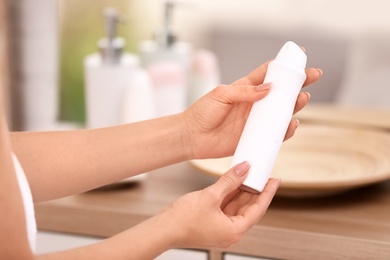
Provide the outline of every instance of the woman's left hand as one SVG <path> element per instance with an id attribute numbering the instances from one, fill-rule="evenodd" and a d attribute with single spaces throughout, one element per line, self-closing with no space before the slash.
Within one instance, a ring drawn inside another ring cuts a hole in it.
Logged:
<path id="1" fill-rule="evenodd" d="M 273 88 L 268 84 L 262 84 L 268 67 L 268 62 L 264 64 L 246 76 L 238 80 L 231 85 L 221 85 L 216 88 L 204 96 L 187 109 L 183 114 L 186 125 L 187 135 L 190 141 L 191 152 L 191 159 L 210 158 L 220 157 L 232 155 L 237 145 L 253 102 L 261 99 L 267 95 L 270 88 Z M 303 86 L 306 86 L 318 80 L 322 75 L 322 70 L 312 68 L 306 70 L 307 77 Z M 307 103 L 310 97 L 309 93 L 303 92 L 298 95 L 295 107 L 294 114 L 303 108 Z M 285 140 L 292 137 L 298 125 L 298 120 L 292 120 L 285 135 Z"/>
<path id="2" fill-rule="evenodd" d="M 238 189 L 246 177 L 250 166 L 246 161 L 235 166 L 226 173 L 214 184 L 200 191 L 192 192 L 181 197 L 174 203 L 155 217 L 161 217 L 167 221 L 163 221 L 174 239 L 174 246 L 182 248 L 196 248 L 213 247 L 226 248 L 240 241 L 247 231 L 263 217 L 267 210 L 280 184 L 280 180 L 276 179 L 270 179 L 261 194 L 254 194 Z"/>

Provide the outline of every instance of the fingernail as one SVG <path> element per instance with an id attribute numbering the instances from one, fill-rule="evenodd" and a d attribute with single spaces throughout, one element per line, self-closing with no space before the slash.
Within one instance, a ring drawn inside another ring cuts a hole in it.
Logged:
<path id="1" fill-rule="evenodd" d="M 319 71 L 320 77 L 323 75 L 323 71 L 321 69 L 317 69 L 318 73 Z"/>
<path id="2" fill-rule="evenodd" d="M 235 166 L 233 170 L 237 175 L 241 177 L 245 175 L 249 169 L 250 167 L 249 163 L 245 161 Z"/>
<path id="3" fill-rule="evenodd" d="M 281 182 L 281 178 L 270 178 L 270 180 L 273 180 L 277 182 L 278 183 L 278 187 L 279 186 Z"/>
<path id="4" fill-rule="evenodd" d="M 266 83 L 256 86 L 255 90 L 261 92 L 259 91 L 264 91 L 270 89 L 270 88 L 272 84 L 273 83 Z"/>
<path id="5" fill-rule="evenodd" d="M 310 100 L 311 96 L 311 95 L 309 92 L 305 92 L 305 93 L 307 96 L 307 100 Z"/>
<path id="6" fill-rule="evenodd" d="M 295 119 L 296 124 L 296 128 L 299 126 L 300 122 L 298 119 Z"/>

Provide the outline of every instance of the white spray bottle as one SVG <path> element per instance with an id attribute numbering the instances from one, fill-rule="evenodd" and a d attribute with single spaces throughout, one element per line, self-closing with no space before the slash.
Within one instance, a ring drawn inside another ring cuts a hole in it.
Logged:
<path id="1" fill-rule="evenodd" d="M 247 161 L 251 166 L 248 175 L 240 189 L 255 193 L 262 192 L 270 176 L 290 121 L 292 117 L 297 97 L 306 78 L 305 69 L 307 58 L 305 54 L 301 48 L 289 40 L 282 48 L 275 59 L 269 64 L 264 83 L 272 82 L 272 86 L 268 95 L 264 98 L 254 103 L 251 110 L 234 155 L 232 162 L 232 166 L 242 162 Z"/>

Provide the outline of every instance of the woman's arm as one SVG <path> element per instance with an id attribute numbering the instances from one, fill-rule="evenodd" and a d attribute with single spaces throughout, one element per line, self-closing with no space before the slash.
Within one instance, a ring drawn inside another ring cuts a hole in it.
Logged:
<path id="1" fill-rule="evenodd" d="M 58 260 L 62 259 L 66 260 L 71 259 L 108 259 L 125 260 L 153 259 L 164 252 L 175 247 L 178 237 L 177 227 L 172 219 L 168 219 L 168 216 L 162 214 L 153 217 L 121 233 L 97 243 L 91 245 L 68 250 L 64 251 L 51 253 L 37 256 L 38 259 L 49 260 L 54 259 Z"/>
<path id="2" fill-rule="evenodd" d="M 10 155 L 11 153 L 6 127 L 2 127 L 0 131 L 1 142 L 0 151 L 0 206 L 2 214 L 0 225 L 0 259 L 122 259 L 151 259 L 172 248 L 191 248 L 226 247 L 238 242 L 251 227 L 260 220 L 265 213 L 281 181 L 271 179 L 262 193 L 257 195 L 242 191 L 238 188 L 246 177 L 249 165 L 245 162 L 231 169 L 213 185 L 201 190 L 184 195 L 173 204 L 155 216 L 130 229 L 96 244 L 60 252 L 34 256 L 28 244 L 22 202 Z"/>
<path id="3" fill-rule="evenodd" d="M 269 90 L 269 85 L 262 84 L 268 65 L 264 64 L 254 71 L 231 85 L 221 85 L 203 97 L 183 113 L 162 118 L 137 123 L 102 129 L 58 132 L 15 133 L 11 135 L 14 150 L 24 168 L 32 190 L 33 197 L 36 202 L 52 199 L 82 192 L 147 171 L 193 158 L 213 158 L 231 155 L 236 147 L 252 103 L 266 96 Z M 321 76 L 321 71 L 316 69 L 308 69 L 305 86 L 315 81 Z M 307 93 L 301 93 L 298 98 L 295 113 L 303 108 L 308 101 L 309 97 Z M 286 134 L 286 138 L 292 137 L 298 123 L 293 119 Z"/>
<path id="4" fill-rule="evenodd" d="M 249 167 L 248 163 L 243 163 L 230 170 L 213 185 L 203 190 L 187 194 L 179 199 L 173 204 L 155 216 L 130 229 L 96 244 L 60 252 L 34 256 L 28 244 L 22 202 L 11 158 L 11 152 L 7 128 L 1 123 L 0 136 L 0 161 L 0 206 L 2 214 L 0 225 L 0 259 L 138 259 L 151 259 L 172 248 L 226 247 L 238 242 L 249 229 L 260 220 L 266 211 L 279 185 L 279 180 L 270 180 L 261 196 L 240 191 L 238 188 L 246 177 Z"/>
<path id="5" fill-rule="evenodd" d="M 22 201 L 11 157 L 11 148 L 9 140 L 9 135 L 5 122 L 4 117 L 0 117 L 0 207 L 1 211 L 0 232 L 0 259 L 138 259 L 152 259 L 164 252 L 175 247 L 186 248 L 193 247 L 197 248 L 204 247 L 227 247 L 239 241 L 242 237 L 265 213 L 279 185 L 279 181 L 275 180 L 270 181 L 261 195 L 252 194 L 245 192 L 241 192 L 238 188 L 246 177 L 249 167 L 248 163 L 243 163 L 230 170 L 213 185 L 203 190 L 191 193 L 179 198 L 176 202 L 160 213 L 136 226 L 117 235 L 95 244 L 66 251 L 36 256 L 32 252 L 27 241 L 26 228 Z"/>
<path id="6" fill-rule="evenodd" d="M 35 202 L 66 196 L 78 193 L 157 168 L 185 160 L 189 158 L 189 147 L 184 135 L 184 121 L 180 114 L 157 119 L 116 127 L 87 130 L 52 132 L 27 132 L 11 133 L 12 141 L 14 150 L 27 175 Z"/>
<path id="7" fill-rule="evenodd" d="M 162 253 L 172 248 L 226 248 L 240 241 L 247 231 L 262 218 L 271 202 L 281 181 L 274 178 L 270 180 L 260 195 L 253 194 L 240 190 L 239 187 L 246 177 L 249 167 L 248 163 L 244 162 L 229 170 L 214 184 L 202 190 L 190 193 L 181 197 L 174 203 L 158 214 L 136 226 L 117 235 L 95 244 L 88 246 L 61 252 L 39 256 L 39 258 L 46 259 L 143 259 L 153 259 Z"/>
<path id="8" fill-rule="evenodd" d="M 165 117 L 136 123 L 106 128 L 70 131 L 40 132 L 19 132 L 11 133 L 13 148 L 27 176 L 35 203 L 83 192 L 103 185 L 158 168 L 194 158 L 192 147 L 192 139 L 185 113 L 181 113 Z M 234 89 L 235 95 L 243 95 L 243 91 L 250 91 L 250 100 L 256 100 L 265 96 L 269 90 L 254 91 L 255 86 L 247 86 L 249 88 L 229 86 Z M 215 90 L 208 98 L 212 98 L 216 94 Z M 215 113 L 210 109 L 207 113 Z M 206 145 L 204 149 L 209 149 Z"/>

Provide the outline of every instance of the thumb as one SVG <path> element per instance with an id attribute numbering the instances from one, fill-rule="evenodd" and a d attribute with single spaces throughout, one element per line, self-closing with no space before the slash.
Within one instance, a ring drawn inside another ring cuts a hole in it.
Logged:
<path id="1" fill-rule="evenodd" d="M 221 198 L 223 198 L 233 191 L 240 187 L 240 186 L 246 178 L 248 170 L 249 170 L 250 166 L 248 162 L 245 161 L 239 164 L 238 164 L 232 168 L 227 172 L 213 185 L 212 186 L 216 193 L 221 195 Z"/>

